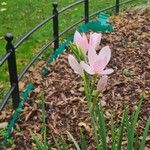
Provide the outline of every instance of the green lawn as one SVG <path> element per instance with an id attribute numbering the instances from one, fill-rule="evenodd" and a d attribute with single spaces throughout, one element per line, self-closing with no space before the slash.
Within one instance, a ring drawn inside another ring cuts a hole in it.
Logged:
<path id="1" fill-rule="evenodd" d="M 0 58 L 2 57 L 5 52 L 5 41 L 3 37 L 7 32 L 9 32 L 13 33 L 14 37 L 14 42 L 24 34 L 48 16 L 52 14 L 52 0 L 0 0 L 0 26 L 1 24 L 0 31 Z M 16 52 L 17 58 L 18 72 L 20 72 L 29 61 L 32 57 L 44 43 L 45 42 L 51 39 L 52 39 L 52 22 L 51 22 L 47 24 L 41 29 L 30 37 L 21 47 L 17 49 L 17 54 Z M 60 23 L 59 28 L 60 26 L 60 31 L 63 31 L 66 27 L 71 25 L 74 22 L 78 21 L 83 16 L 84 8 L 81 4 L 64 13 L 60 15 L 59 19 Z M 116 0 L 90 0 L 90 13 L 94 12 L 97 10 L 99 10 L 107 7 L 116 2 L 114 1 Z M 9 83 L 9 81 L 7 69 L 7 64 L 6 64 L 1 68 L 0 69 L 0 86 L 4 84 L 4 87 L 8 87 Z M 77 0 L 58 0 L 59 8 L 60 9 Z M 135 0 L 134 4 L 143 3 L 147 0 Z M 62 37 L 61 39 L 68 37 L 71 32 L 69 32 L 69 33 Z"/>

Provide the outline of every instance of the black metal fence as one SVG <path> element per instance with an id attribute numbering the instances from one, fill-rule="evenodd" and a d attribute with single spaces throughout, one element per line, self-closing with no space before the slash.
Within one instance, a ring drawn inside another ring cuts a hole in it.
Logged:
<path id="1" fill-rule="evenodd" d="M 20 101 L 19 86 L 18 84 L 19 82 L 32 65 L 43 52 L 53 43 L 54 43 L 54 50 L 56 50 L 59 46 L 59 37 L 80 23 L 84 21 L 85 21 L 86 24 L 89 20 L 89 19 L 93 17 L 102 11 L 106 11 L 110 9 L 115 8 L 116 15 L 117 14 L 119 14 L 119 9 L 122 4 L 132 1 L 132 0 L 123 1 L 117 0 L 116 1 L 114 5 L 105 9 L 98 11 L 90 15 L 89 14 L 89 0 L 78 0 L 78 1 L 58 11 L 57 7 L 58 5 L 57 3 L 53 3 L 53 15 L 50 16 L 44 20 L 36 26 L 30 31 L 26 34 L 15 44 L 12 43 L 13 39 L 13 35 L 11 33 L 7 33 L 5 36 L 5 40 L 7 41 L 6 48 L 6 53 L 0 60 L 0 68 L 7 60 L 8 64 L 8 67 L 10 82 L 11 87 L 10 88 L 6 95 L 4 97 L 0 105 L 0 111 L 2 111 L 8 101 L 10 96 L 12 96 L 12 98 L 13 108 L 16 109 L 17 108 Z M 15 53 L 16 49 L 29 37 L 36 31 L 48 22 L 51 20 L 53 20 L 53 40 L 45 44 L 33 58 L 27 65 L 19 75 L 18 76 L 17 69 L 16 58 Z M 60 14 L 73 7 L 82 3 L 84 4 L 84 18 L 83 18 L 70 26 L 71 27 L 66 28 L 63 32 L 59 33 L 59 20 L 58 18 L 59 14 Z"/>

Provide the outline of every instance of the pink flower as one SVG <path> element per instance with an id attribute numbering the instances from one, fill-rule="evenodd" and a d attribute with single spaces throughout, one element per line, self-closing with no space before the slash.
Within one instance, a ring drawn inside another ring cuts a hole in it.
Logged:
<path id="1" fill-rule="evenodd" d="M 107 64 L 109 63 L 111 56 L 111 51 L 109 47 L 110 46 L 105 46 L 107 47 L 102 48 L 99 54 L 97 55 L 95 50 L 91 47 L 88 52 L 88 64 L 86 64 L 83 60 L 81 63 L 82 68 L 88 73 L 92 75 L 95 74 L 105 75 L 110 74 L 113 72 L 113 69 L 105 69 Z"/>
<path id="2" fill-rule="evenodd" d="M 100 44 L 101 38 L 101 33 L 90 33 L 89 42 L 86 35 L 85 34 L 84 32 L 82 35 L 77 31 L 76 31 L 74 35 L 74 43 L 82 50 L 84 54 L 86 54 L 89 48 L 92 47 L 93 49 L 97 49 L 95 48 Z"/>
<path id="3" fill-rule="evenodd" d="M 97 90 L 101 92 L 103 92 L 104 91 L 107 84 L 108 76 L 104 75 L 105 76 L 102 76 L 98 82 L 97 86 Z"/>
<path id="4" fill-rule="evenodd" d="M 101 35 L 102 37 L 101 33 L 90 33 L 89 45 L 89 49 L 91 46 L 95 51 L 96 49 L 99 45 L 101 41 Z"/>
<path id="5" fill-rule="evenodd" d="M 74 56 L 70 55 L 69 54 L 68 61 L 71 67 L 74 71 L 76 73 L 82 76 L 84 74 L 83 69 L 76 59 L 75 58 Z"/>
<path id="6" fill-rule="evenodd" d="M 88 49 L 88 40 L 84 32 L 82 36 L 77 30 L 74 35 L 74 43 L 81 49 L 84 54 L 86 54 Z"/>

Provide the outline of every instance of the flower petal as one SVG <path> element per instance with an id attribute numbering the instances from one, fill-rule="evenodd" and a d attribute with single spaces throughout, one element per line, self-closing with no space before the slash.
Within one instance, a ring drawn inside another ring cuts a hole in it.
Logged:
<path id="1" fill-rule="evenodd" d="M 105 57 L 106 61 L 106 66 L 109 62 L 111 57 L 111 51 L 109 47 L 110 46 L 106 46 L 104 47 L 103 47 L 98 55 L 99 59 L 104 59 Z"/>
<path id="2" fill-rule="evenodd" d="M 96 47 L 98 47 L 101 41 L 101 35 L 102 37 L 101 33 L 91 33 L 90 36 L 89 45 L 90 45 L 94 48 L 92 49 L 96 49 Z"/>
<path id="3" fill-rule="evenodd" d="M 76 43 L 77 45 L 78 40 L 82 38 L 81 34 L 77 31 L 76 31 L 74 35 L 74 43 Z"/>
<path id="4" fill-rule="evenodd" d="M 90 65 L 93 66 L 94 64 L 97 60 L 98 59 L 98 55 L 97 55 L 95 50 L 90 46 L 88 52 L 88 60 Z"/>
<path id="5" fill-rule="evenodd" d="M 106 76 L 102 76 L 98 82 L 97 86 L 97 90 L 101 92 L 103 92 L 104 91 L 107 84 L 108 78 L 108 76 L 104 75 Z"/>
<path id="6" fill-rule="evenodd" d="M 101 72 L 105 69 L 106 65 L 106 59 L 98 59 L 100 60 L 95 61 L 93 65 L 93 67 L 94 71 L 100 74 L 101 74 Z"/>
<path id="7" fill-rule="evenodd" d="M 77 74 L 82 75 L 83 73 L 83 69 L 79 63 L 77 61 L 74 56 L 70 55 L 69 54 L 68 61 L 71 67 Z"/>
<path id="8" fill-rule="evenodd" d="M 114 72 L 114 70 L 112 69 L 108 69 L 101 71 L 101 73 L 99 74 L 104 75 L 108 75 Z"/>
<path id="9" fill-rule="evenodd" d="M 82 60 L 81 63 L 80 63 L 83 69 L 88 73 L 92 75 L 95 74 L 95 73 L 91 67 L 92 66 L 90 66 L 84 62 Z"/>
<path id="10" fill-rule="evenodd" d="M 88 41 L 86 36 L 84 32 L 82 36 L 77 30 L 74 35 L 74 43 L 82 50 L 84 54 L 86 54 L 88 49 Z"/>

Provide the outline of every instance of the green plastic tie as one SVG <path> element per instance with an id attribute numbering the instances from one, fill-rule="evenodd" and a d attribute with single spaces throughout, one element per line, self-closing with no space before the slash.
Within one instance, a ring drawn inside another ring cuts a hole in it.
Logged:
<path id="1" fill-rule="evenodd" d="M 78 31 L 82 33 L 83 32 L 87 32 L 91 31 L 96 32 L 111 32 L 113 31 L 113 27 L 111 23 L 108 23 L 109 17 L 111 17 L 107 14 L 103 12 L 102 11 L 99 15 L 97 20 L 95 21 L 88 22 L 87 24 L 81 25 L 78 30 Z"/>

